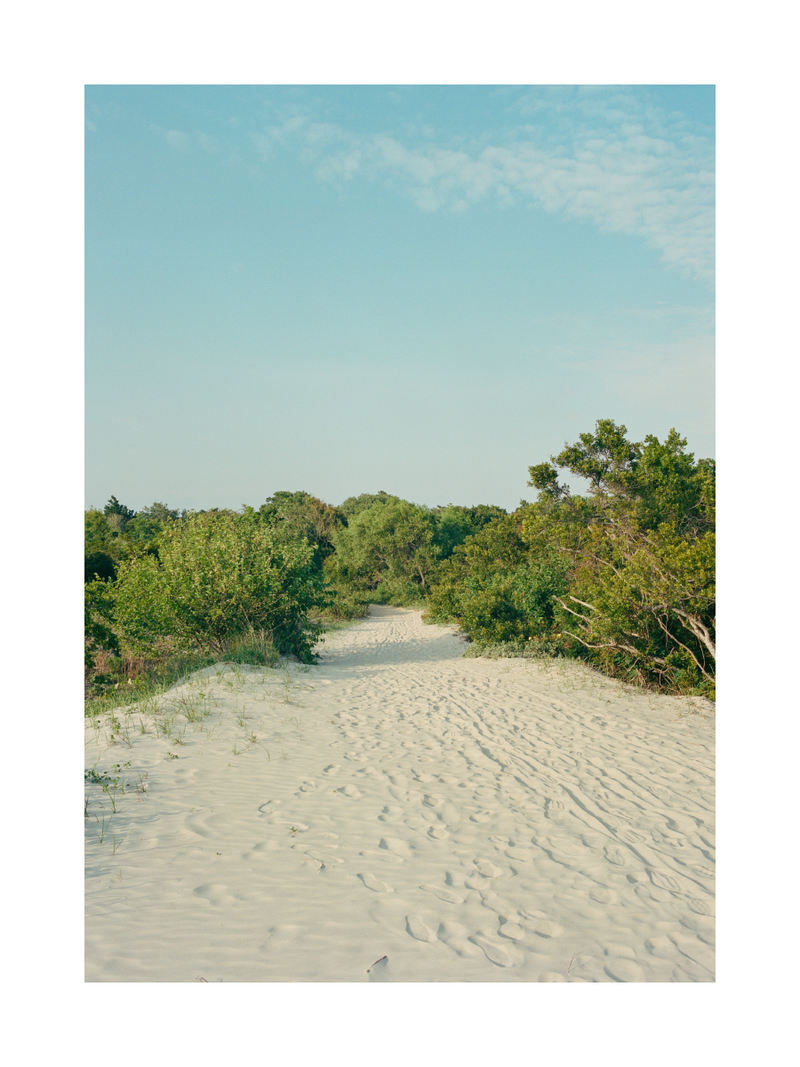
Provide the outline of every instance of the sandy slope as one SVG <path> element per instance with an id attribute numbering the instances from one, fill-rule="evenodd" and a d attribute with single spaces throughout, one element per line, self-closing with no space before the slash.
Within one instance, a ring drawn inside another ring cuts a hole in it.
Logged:
<path id="1" fill-rule="evenodd" d="M 149 707 L 87 729 L 87 765 L 125 782 L 125 791 L 87 784 L 86 976 L 88 981 L 469 982 L 501 981 L 708 982 L 714 979 L 714 728 L 711 704 L 629 692 L 573 663 L 543 670 L 529 661 L 462 659 L 464 644 L 446 628 L 422 625 L 419 612 L 374 607 L 370 618 L 327 638 L 320 665 L 307 670 L 208 669 Z"/>

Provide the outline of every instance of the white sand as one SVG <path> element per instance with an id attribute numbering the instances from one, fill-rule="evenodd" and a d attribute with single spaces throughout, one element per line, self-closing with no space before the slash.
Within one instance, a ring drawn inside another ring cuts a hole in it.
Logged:
<path id="1" fill-rule="evenodd" d="M 125 792 L 87 783 L 86 979 L 91 982 L 532 982 L 709 982 L 714 980 L 714 719 L 710 703 L 634 693 L 571 662 L 542 669 L 531 661 L 462 659 L 465 646 L 448 628 L 422 625 L 419 612 L 374 607 L 370 618 L 326 638 L 320 665 L 308 669 L 211 668 L 161 698 L 159 708 L 137 709 L 87 729 L 86 766 L 125 781 Z M 171 738 L 153 730 L 172 714 Z"/>

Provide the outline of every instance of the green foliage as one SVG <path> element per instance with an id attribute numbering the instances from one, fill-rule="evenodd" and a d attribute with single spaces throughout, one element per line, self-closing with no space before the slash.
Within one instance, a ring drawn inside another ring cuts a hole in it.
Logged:
<path id="1" fill-rule="evenodd" d="M 590 489 L 586 497 L 575 497 L 558 482 L 555 468 L 545 464 L 530 468 L 531 484 L 540 490 L 539 502 L 527 511 L 522 533 L 534 550 L 555 549 L 569 567 L 569 589 L 556 597 L 561 627 L 592 662 L 608 672 L 675 691 L 713 692 L 715 659 L 715 594 L 714 463 L 708 459 L 697 462 L 685 450 L 686 442 L 673 429 L 663 443 L 650 434 L 641 444 L 627 441 L 625 427 L 600 419 L 593 434 L 585 434 L 551 461 L 588 480 Z"/>
<path id="2" fill-rule="evenodd" d="M 327 621 L 342 621 L 366 617 L 369 612 L 369 604 L 376 602 L 376 594 L 366 590 L 360 589 L 345 581 L 337 579 L 335 573 L 335 562 L 332 558 L 327 561 L 325 566 L 326 590 L 328 601 L 321 614 L 321 618 Z"/>
<path id="3" fill-rule="evenodd" d="M 437 520 L 430 510 L 396 498 L 381 500 L 350 517 L 348 526 L 338 529 L 333 536 L 335 563 L 329 570 L 332 580 L 351 585 L 360 590 L 376 592 L 382 586 L 386 596 L 399 595 L 405 602 L 410 595 L 419 596 L 411 586 L 418 586 L 423 594 L 440 555 L 440 550 L 435 541 Z"/>
<path id="4" fill-rule="evenodd" d="M 186 515 L 157 502 L 137 514 L 112 497 L 102 511 L 91 509 L 85 514 L 86 657 L 97 691 L 125 688 L 156 667 L 163 674 L 179 654 L 271 666 L 282 652 L 309 661 L 323 621 L 355 619 L 367 615 L 369 602 L 425 607 L 428 621 L 457 623 L 481 655 L 577 655 L 607 673 L 674 692 L 713 693 L 715 661 L 715 464 L 686 452 L 686 442 L 672 429 L 663 443 L 650 434 L 641 443 L 628 440 L 626 427 L 601 420 L 548 462 L 529 467 L 530 484 L 540 491 L 536 504 L 522 503 L 513 515 L 490 505 L 425 508 L 381 491 L 349 497 L 338 509 L 305 492 L 276 492 L 258 509 L 217 509 Z M 586 482 L 586 494 L 576 496 L 559 479 L 559 468 Z"/>
<path id="5" fill-rule="evenodd" d="M 135 516 L 135 512 L 119 502 L 116 497 L 112 496 L 104 508 L 104 514 L 111 530 L 121 534 L 124 532 L 128 524 Z"/>
<path id="6" fill-rule="evenodd" d="M 114 583 L 98 580 L 94 580 L 86 583 L 84 587 L 85 601 L 84 630 L 85 665 L 87 668 L 93 665 L 96 654 L 100 651 L 118 652 L 119 648 L 118 640 L 113 624 L 114 606 Z"/>
<path id="7" fill-rule="evenodd" d="M 449 558 L 456 547 L 464 543 L 468 537 L 475 533 L 477 527 L 471 518 L 469 509 L 450 504 L 446 507 L 434 509 L 435 526 L 433 540 L 438 552 L 438 558 L 443 560 Z"/>
<path id="8" fill-rule="evenodd" d="M 162 503 L 156 503 L 136 514 L 121 504 L 113 496 L 103 511 L 92 508 L 85 512 L 85 581 L 89 582 L 98 577 L 105 580 L 116 578 L 117 567 L 121 560 L 140 554 L 144 550 L 157 555 L 158 537 L 164 528 L 177 522 L 187 514 L 170 509 Z"/>
<path id="9" fill-rule="evenodd" d="M 126 525 L 124 533 L 126 538 L 130 543 L 138 548 L 153 545 L 164 528 L 178 521 L 181 516 L 177 510 L 169 509 L 165 504 L 157 502 L 137 513 Z"/>
<path id="10" fill-rule="evenodd" d="M 257 666 L 275 667 L 281 658 L 269 635 L 262 632 L 251 630 L 229 638 L 220 652 L 220 657 L 227 662 Z"/>
<path id="11" fill-rule="evenodd" d="M 461 508 L 468 520 L 472 528 L 472 532 L 476 532 L 495 520 L 503 517 L 509 514 L 502 508 L 491 505 L 480 505 L 473 507 L 468 507 Z"/>
<path id="12" fill-rule="evenodd" d="M 104 552 L 93 552 L 85 555 L 84 581 L 87 583 L 97 579 L 105 581 L 116 579 L 116 567 L 114 561 L 111 556 Z"/>
<path id="13" fill-rule="evenodd" d="M 232 638 L 247 633 L 268 634 L 278 652 L 289 652 L 308 662 L 319 629 L 309 622 L 308 612 L 325 601 L 320 574 L 313 568 L 313 549 L 304 543 L 280 539 L 253 515 L 242 516 L 208 512 L 187 517 L 182 523 L 164 529 L 159 539 L 159 557 L 142 555 L 120 562 L 114 615 L 126 642 L 134 649 L 149 650 L 167 640 L 174 648 L 219 653 Z"/>
<path id="14" fill-rule="evenodd" d="M 346 525 L 346 518 L 340 510 L 303 491 L 293 492 L 280 491 L 267 499 L 257 512 L 262 521 L 271 526 L 279 537 L 285 540 L 306 540 L 314 551 L 314 565 L 320 568 L 333 551 L 333 534 Z M 245 508 L 245 513 L 251 513 L 252 509 Z"/>
<path id="15" fill-rule="evenodd" d="M 398 498 L 386 493 L 382 490 L 375 494 L 366 493 L 349 497 L 340 505 L 339 510 L 345 517 L 347 523 L 353 517 L 359 513 L 368 509 L 376 502 L 387 503 Z"/>
<path id="16" fill-rule="evenodd" d="M 554 619 L 554 595 L 565 590 L 565 568 L 557 553 L 546 550 L 534 556 L 520 534 L 520 516 L 501 516 L 490 522 L 455 549 L 450 559 L 441 565 L 428 601 L 427 619 L 438 622 L 456 621 L 471 640 L 479 642 L 499 642 L 522 641 L 551 632 Z"/>

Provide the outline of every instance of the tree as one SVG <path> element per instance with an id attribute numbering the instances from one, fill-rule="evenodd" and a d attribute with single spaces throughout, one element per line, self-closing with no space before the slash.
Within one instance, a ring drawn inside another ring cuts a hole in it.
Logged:
<path id="1" fill-rule="evenodd" d="M 155 544 L 159 535 L 164 528 L 180 520 L 181 514 L 178 510 L 168 508 L 164 503 L 156 502 L 150 506 L 143 509 L 127 522 L 125 529 L 125 536 L 128 541 L 140 548 L 146 546 L 157 552 Z"/>
<path id="2" fill-rule="evenodd" d="M 345 517 L 347 521 L 362 511 L 366 510 L 376 502 L 387 503 L 391 501 L 401 499 L 381 491 L 375 494 L 365 493 L 347 498 L 338 508 Z"/>
<path id="3" fill-rule="evenodd" d="M 135 517 L 135 512 L 120 503 L 115 496 L 112 496 L 104 508 L 104 513 L 109 526 L 112 530 L 123 534 L 127 525 Z"/>
<path id="4" fill-rule="evenodd" d="M 436 519 L 430 510 L 396 498 L 385 501 L 378 501 L 351 517 L 347 526 L 337 530 L 333 536 L 335 555 L 329 571 L 336 580 L 353 583 L 362 590 L 379 590 L 401 599 L 418 598 L 423 595 L 441 552 L 435 543 Z"/>
<path id="5" fill-rule="evenodd" d="M 314 564 L 319 568 L 333 551 L 333 536 L 336 530 L 346 525 L 346 519 L 340 510 L 303 491 L 293 492 L 279 491 L 265 501 L 257 513 L 262 520 L 275 528 L 283 537 L 304 539 L 314 548 Z"/>
<path id="6" fill-rule="evenodd" d="M 589 481 L 587 497 L 575 497 L 558 480 L 556 468 L 547 463 L 530 468 L 531 484 L 540 490 L 539 500 L 523 522 L 523 534 L 532 546 L 554 546 L 570 563 L 569 591 L 556 597 L 563 614 L 565 631 L 585 649 L 590 658 L 613 673 L 631 672 L 640 678 L 678 689 L 713 685 L 715 657 L 714 496 L 714 464 L 685 452 L 686 441 L 673 429 L 663 443 L 649 434 L 641 444 L 626 440 L 627 429 L 608 420 L 598 420 L 594 434 L 587 433 L 550 460 Z"/>

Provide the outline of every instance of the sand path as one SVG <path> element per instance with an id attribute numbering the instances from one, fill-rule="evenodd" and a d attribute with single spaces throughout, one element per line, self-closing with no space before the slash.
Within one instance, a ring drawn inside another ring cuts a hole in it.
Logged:
<path id="1" fill-rule="evenodd" d="M 423 625 L 419 612 L 374 607 L 369 618 L 326 638 L 320 664 L 306 670 L 207 669 L 152 704 L 87 727 L 87 766 L 118 783 L 87 783 L 86 980 L 91 981 L 463 982 L 530 981 L 708 982 L 714 980 L 714 708 L 705 702 L 630 692 L 574 663 L 543 669 L 530 661 L 462 659 L 464 645 L 449 628 Z"/>

